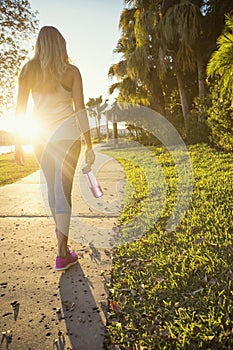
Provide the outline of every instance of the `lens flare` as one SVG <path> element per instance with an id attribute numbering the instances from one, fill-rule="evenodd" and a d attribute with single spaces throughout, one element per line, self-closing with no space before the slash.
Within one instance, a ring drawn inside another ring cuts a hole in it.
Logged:
<path id="1" fill-rule="evenodd" d="M 15 129 L 15 133 L 16 137 L 22 141 L 24 143 L 29 144 L 35 142 L 40 137 L 41 133 L 41 126 L 39 122 L 35 117 L 31 116 L 20 116 L 16 118 Z"/>

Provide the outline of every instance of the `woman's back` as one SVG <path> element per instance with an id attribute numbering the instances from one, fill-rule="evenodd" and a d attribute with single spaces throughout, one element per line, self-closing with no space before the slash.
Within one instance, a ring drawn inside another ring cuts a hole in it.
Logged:
<path id="1" fill-rule="evenodd" d="M 49 91 L 45 90 L 36 84 L 32 79 L 30 86 L 31 91 L 34 104 L 34 115 L 41 125 L 41 126 L 48 136 L 45 137 L 51 136 L 62 124 L 65 124 L 64 131 L 65 134 L 73 138 L 77 138 L 77 132 L 76 122 L 74 117 L 75 111 L 73 100 L 73 82 L 75 78 L 76 67 L 69 65 L 66 70 L 63 74 L 60 82 L 58 82 L 56 89 L 53 91 Z"/>

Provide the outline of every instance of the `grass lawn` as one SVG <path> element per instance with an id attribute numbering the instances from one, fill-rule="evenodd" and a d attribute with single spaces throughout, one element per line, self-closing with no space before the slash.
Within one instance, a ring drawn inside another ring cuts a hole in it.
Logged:
<path id="1" fill-rule="evenodd" d="M 109 316 L 105 341 L 105 349 L 111 349 L 113 344 L 119 349 L 139 350 L 160 349 L 204 349 L 233 349 L 233 236 L 232 219 L 233 187 L 232 183 L 233 167 L 233 155 L 229 153 L 222 153 L 203 144 L 189 146 L 190 156 L 192 160 L 194 184 L 192 198 L 186 214 L 173 232 L 167 232 L 165 228 L 167 219 L 172 210 L 176 191 L 177 179 L 175 167 L 168 153 L 164 148 L 150 148 L 160 162 L 168 184 L 166 200 L 161 216 L 145 235 L 133 242 L 120 245 L 115 249 L 109 303 Z M 108 152 L 124 166 L 129 185 L 125 189 L 125 203 L 121 218 L 121 230 L 124 234 L 124 229 L 135 215 L 139 217 L 147 195 L 147 187 L 143 182 L 144 177 L 140 168 L 124 158 L 128 150 L 121 149 Z"/>
<path id="2" fill-rule="evenodd" d="M 25 153 L 25 165 L 21 167 L 17 165 L 14 161 L 14 153 L 6 153 L 8 154 L 4 154 L 0 155 L 0 186 L 4 186 L 4 185 L 12 183 L 30 174 L 39 169 L 38 163 L 37 162 L 33 154 L 34 153 Z"/>

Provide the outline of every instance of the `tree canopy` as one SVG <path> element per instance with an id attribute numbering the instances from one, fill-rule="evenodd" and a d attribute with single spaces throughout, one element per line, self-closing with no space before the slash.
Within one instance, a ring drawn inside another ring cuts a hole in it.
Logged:
<path id="1" fill-rule="evenodd" d="M 121 29 L 121 35 L 115 51 L 121 54 L 121 60 L 109 68 L 109 75 L 117 77 L 119 81 L 111 86 L 110 93 L 116 89 L 119 91 L 118 100 L 149 106 L 172 120 L 176 118 L 171 111 L 176 109 L 174 103 L 182 107 L 183 124 L 187 135 L 191 125 L 191 115 L 194 102 L 199 100 L 198 115 L 198 123 L 203 123 L 202 104 L 209 92 L 206 83 L 206 66 L 212 54 L 216 49 L 216 40 L 224 28 L 225 14 L 233 9 L 232 0 L 223 1 L 219 0 L 178 0 L 174 1 L 166 0 L 125 0 L 125 7 L 121 14 L 119 25 Z"/>
<path id="2" fill-rule="evenodd" d="M 221 98 L 227 91 L 231 95 L 233 95 L 233 16 L 226 16 L 226 23 L 223 34 L 218 38 L 217 43 L 218 48 L 213 54 L 207 66 L 207 72 L 209 77 L 217 77 L 220 81 L 221 91 L 220 89 Z"/>
<path id="3" fill-rule="evenodd" d="M 222 149 L 229 151 L 233 151 L 233 102 L 232 98 L 233 92 L 233 16 L 226 16 L 226 24 L 223 32 L 217 40 L 218 49 L 213 54 L 208 64 L 207 69 L 208 78 L 210 82 L 210 88 L 212 104 L 209 110 L 209 117 L 207 121 L 211 131 L 210 140 L 216 145 Z"/>
<path id="4" fill-rule="evenodd" d="M 16 77 L 18 73 L 22 63 L 26 59 L 29 48 L 29 40 L 35 32 L 37 28 L 38 22 L 36 18 L 37 13 L 32 10 L 30 3 L 26 0 L 1 0 L 0 15 L 0 113 L 1 113 L 12 105 L 16 81 Z"/>

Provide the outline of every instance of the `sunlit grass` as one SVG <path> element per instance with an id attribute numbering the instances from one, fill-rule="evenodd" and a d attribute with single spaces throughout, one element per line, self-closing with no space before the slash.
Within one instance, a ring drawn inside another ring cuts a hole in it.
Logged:
<path id="1" fill-rule="evenodd" d="M 29 153 L 25 152 L 25 166 L 18 166 L 14 161 L 14 154 L 12 153 L 4 154 L 0 155 L 0 186 L 4 186 L 4 185 L 12 183 L 30 174 L 39 169 L 38 163 L 37 162 L 33 153 Z"/>
<path id="2" fill-rule="evenodd" d="M 118 345 L 118 349 L 127 349 L 138 350 L 147 349 L 151 350 L 158 349 L 194 349 L 233 349 L 233 247 L 232 210 L 233 190 L 232 181 L 233 169 L 232 165 L 233 155 L 219 152 L 204 144 L 189 147 L 190 155 L 192 159 L 194 175 L 194 192 L 188 211 L 174 232 L 166 232 L 165 227 L 166 219 L 172 209 L 173 198 L 172 183 L 176 181 L 174 167 L 171 163 L 169 154 L 161 148 L 154 148 L 155 154 L 159 157 L 168 181 L 168 196 L 163 214 L 152 229 L 144 236 L 133 243 L 128 243 L 118 247 L 115 252 L 109 301 L 110 305 L 106 339 L 106 348 L 110 348 L 111 344 Z M 137 186 L 138 205 L 131 201 L 132 193 L 126 191 L 126 205 L 121 218 L 122 225 L 130 221 L 133 215 L 140 213 L 140 200 L 146 196 L 145 186 Z M 123 157 L 123 150 L 116 150 L 111 154 L 120 160 L 126 170 L 127 176 L 133 183 L 135 178 L 135 171 Z"/>

